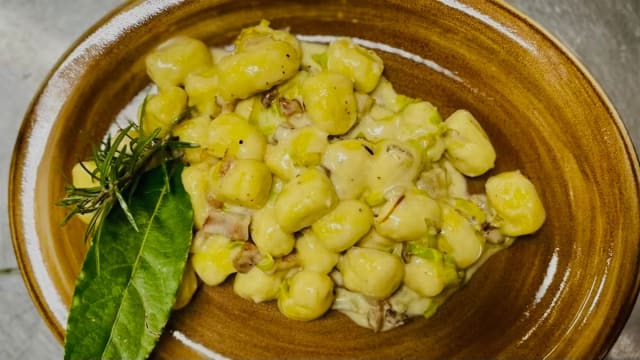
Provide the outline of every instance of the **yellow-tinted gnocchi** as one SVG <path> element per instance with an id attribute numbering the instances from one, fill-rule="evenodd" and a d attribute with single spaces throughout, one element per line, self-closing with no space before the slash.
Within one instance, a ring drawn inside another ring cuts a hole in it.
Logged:
<path id="1" fill-rule="evenodd" d="M 307 230 L 298 238 L 295 245 L 296 249 L 296 255 L 303 269 L 324 273 L 329 273 L 337 263 L 339 259 L 339 254 L 330 250 L 328 250 L 312 231 Z"/>
<path id="2" fill-rule="evenodd" d="M 180 117 L 186 109 L 187 103 L 187 96 L 184 90 L 178 87 L 168 87 L 163 89 L 157 94 L 149 96 L 146 102 L 142 119 L 141 124 L 143 134 L 150 135 L 155 129 L 160 129 L 159 136 L 164 136 L 173 124 L 177 123 Z"/>
<path id="3" fill-rule="evenodd" d="M 189 98 L 188 104 L 195 107 L 198 111 L 200 115 L 211 117 L 217 116 L 221 110 L 216 98 L 216 94 L 219 88 L 218 73 L 216 68 L 211 67 L 204 70 L 188 74 L 184 82 L 184 88 Z"/>
<path id="4" fill-rule="evenodd" d="M 333 282 L 329 276 L 318 272 L 303 270 L 284 282 L 278 297 L 278 307 L 283 314 L 292 319 L 304 321 L 312 320 L 321 316 L 330 308 L 333 302 Z"/>
<path id="5" fill-rule="evenodd" d="M 302 94 L 308 115 L 313 125 L 326 132 L 332 135 L 340 135 L 346 133 L 355 123 L 357 116 L 357 105 L 352 82 L 344 76 L 338 73 L 328 72 L 324 71 L 310 76 L 304 82 L 302 88 Z"/>
<path id="6" fill-rule="evenodd" d="M 465 110 L 458 110 L 445 121 L 447 128 L 447 132 L 445 136 L 446 151 L 449 158 L 455 168 L 465 175 L 474 177 L 483 174 L 494 166 L 496 155 L 495 151 L 487 135 L 473 115 Z"/>
<path id="7" fill-rule="evenodd" d="M 188 148 L 184 150 L 184 158 L 188 164 L 196 164 L 202 162 L 207 158 L 205 145 L 208 139 L 208 130 L 210 119 L 204 115 L 186 120 L 176 125 L 172 132 L 176 136 L 181 140 L 198 146 L 194 148 Z"/>
<path id="8" fill-rule="evenodd" d="M 329 213 L 321 218 L 313 224 L 311 228 L 318 238 L 327 249 L 336 252 L 344 251 L 352 246 L 368 232 L 372 225 L 373 221 L 373 215 L 370 209 L 364 202 L 357 200 L 347 200 L 340 203 Z"/>
<path id="9" fill-rule="evenodd" d="M 407 143 L 394 140 L 386 140 L 379 143 L 375 148 L 373 157 L 370 162 L 367 173 L 367 189 L 364 195 L 365 201 L 372 206 L 380 205 L 391 190 L 401 188 L 407 189 L 412 187 L 415 180 L 420 170 L 422 162 L 422 158 L 419 152 L 413 147 Z"/>
<path id="10" fill-rule="evenodd" d="M 284 185 L 283 189 L 278 196 L 275 203 L 276 217 L 277 221 L 284 231 L 293 232 L 298 231 L 313 224 L 317 220 L 326 214 L 330 212 L 337 202 L 337 197 L 332 184 L 325 174 L 321 170 L 315 169 L 308 169 Z"/>
<path id="11" fill-rule="evenodd" d="M 244 30 L 236 43 L 236 49 L 232 54 L 223 58 L 216 64 L 218 76 L 219 89 L 221 96 L 228 100 L 244 99 L 254 94 L 271 88 L 294 76 L 299 69 L 301 60 L 301 51 L 296 38 L 282 31 L 275 31 L 269 28 L 268 23 L 259 25 L 257 27 Z"/>
<path id="12" fill-rule="evenodd" d="M 375 224 L 376 230 L 382 235 L 397 241 L 406 241 L 415 240 L 428 234 L 429 230 L 435 230 L 440 228 L 441 218 L 441 212 L 440 207 L 437 202 L 424 193 L 418 190 L 411 190 L 404 194 L 387 202 L 382 208 L 378 219 Z"/>
<path id="13" fill-rule="evenodd" d="M 197 285 L 195 274 L 208 286 L 219 285 L 236 272 L 232 289 L 241 297 L 256 302 L 276 300 L 279 311 L 288 318 L 305 321 L 320 317 L 332 307 L 343 312 L 360 325 L 383 331 L 406 322 L 407 317 L 431 317 L 446 297 L 467 280 L 488 256 L 512 244 L 514 237 L 538 231 L 545 219 L 545 210 L 533 184 L 517 170 L 488 177 L 484 194 L 472 194 L 467 177 L 481 177 L 496 165 L 496 151 L 482 126 L 487 124 L 464 109 L 453 112 L 444 120 L 435 103 L 399 94 L 384 75 L 384 63 L 378 54 L 345 37 L 326 44 L 303 43 L 286 30 L 272 29 L 266 20 L 241 32 L 231 49 L 210 49 L 200 41 L 180 36 L 160 46 L 146 58 L 147 72 L 159 91 L 147 99 L 143 114 L 143 134 L 160 129 L 160 137 L 168 134 L 195 146 L 181 151 L 186 166 L 181 180 L 193 203 L 195 232 L 190 261 L 177 297 L 176 308 L 187 304 Z M 78 165 L 72 172 L 75 186 L 94 186 L 90 175 Z"/>
<path id="14" fill-rule="evenodd" d="M 214 156 L 219 158 L 228 157 L 233 157 L 241 159 L 245 159 L 262 160 L 266 149 L 266 138 L 259 130 L 235 113 L 226 113 L 211 121 L 207 130 L 207 139 L 205 145 L 209 152 Z"/>
<path id="15" fill-rule="evenodd" d="M 100 186 L 96 179 L 90 174 L 95 171 L 96 167 L 95 161 L 85 161 L 74 165 L 72 172 L 72 183 L 74 187 L 81 188 L 90 188 Z M 85 214 L 79 214 L 78 218 L 87 225 L 90 222 L 93 216 L 93 213 L 89 213 Z"/>
<path id="16" fill-rule="evenodd" d="M 442 205 L 442 225 L 440 234 L 438 240 L 438 248 L 443 252 L 452 256 L 455 260 L 459 268 L 463 269 L 469 267 L 479 259 L 484 249 L 485 239 L 464 216 L 455 209 L 447 205 Z"/>
<path id="17" fill-rule="evenodd" d="M 333 41 L 329 46 L 327 52 L 327 67 L 329 71 L 340 73 L 353 81 L 356 89 L 365 93 L 373 90 L 376 86 L 382 74 L 383 68 L 383 63 L 379 56 L 371 50 L 366 49 L 356 44 L 351 39 L 343 38 Z"/>
<path id="18" fill-rule="evenodd" d="M 231 274 L 236 272 L 233 262 L 234 257 L 241 251 L 241 245 L 236 242 L 226 239 L 226 241 L 208 241 L 203 244 L 201 248 L 194 252 L 191 258 L 191 263 L 195 272 L 202 281 L 207 285 L 214 286 L 221 283 Z"/>
<path id="19" fill-rule="evenodd" d="M 180 36 L 168 40 L 157 48 L 146 57 L 146 65 L 147 73 L 153 82 L 161 89 L 184 84 L 185 78 L 191 73 L 203 70 L 212 65 L 212 57 L 209 48 L 201 41 L 185 36 Z"/>
<path id="20" fill-rule="evenodd" d="M 339 262 L 338 267 L 343 277 L 345 287 L 350 290 L 378 299 L 383 299 L 389 297 L 400 285 L 404 276 L 404 265 L 400 257 L 389 253 L 374 249 L 353 247 L 346 252 Z"/>
<path id="21" fill-rule="evenodd" d="M 233 286 L 234 292 L 243 298 L 253 301 L 257 303 L 277 299 L 282 280 L 282 274 L 268 274 L 264 272 L 257 267 L 253 267 L 248 273 L 239 273 L 235 275 L 234 284 Z"/>
<path id="22" fill-rule="evenodd" d="M 182 308 L 188 304 L 193 296 L 198 287 L 198 279 L 196 274 L 190 262 L 188 262 L 185 267 L 179 289 L 176 295 L 176 300 L 173 306 L 173 309 L 178 309 Z"/>
<path id="23" fill-rule="evenodd" d="M 341 140 L 328 145 L 322 157 L 322 165 L 330 171 L 330 178 L 340 199 L 358 199 L 366 189 L 367 185 L 367 178 L 366 174 L 372 154 L 367 149 L 367 145 L 357 140 Z"/>
<path id="24" fill-rule="evenodd" d="M 485 185 L 486 192 L 489 203 L 496 211 L 501 219 L 500 222 L 500 229 L 505 235 L 512 236 L 518 236 L 536 232 L 544 223 L 546 216 L 545 210 L 534 186 L 531 182 L 518 171 L 506 172 L 489 178 Z"/>
<path id="25" fill-rule="evenodd" d="M 295 241 L 293 234 L 283 231 L 276 219 L 276 214 L 273 206 L 267 206 L 253 214 L 251 225 L 251 235 L 252 239 L 258 248 L 262 253 L 277 257 L 286 255 L 290 253 L 294 247 Z"/>
<path id="26" fill-rule="evenodd" d="M 203 163 L 187 167 L 183 171 L 181 175 L 183 185 L 187 193 L 189 194 L 194 214 L 194 224 L 196 229 L 200 229 L 206 220 L 208 215 L 209 205 L 207 198 L 209 191 L 209 181 L 208 177 L 210 169 L 209 164 Z"/>
<path id="27" fill-rule="evenodd" d="M 270 193 L 272 181 L 272 176 L 266 165 L 262 162 L 256 160 L 244 159 L 237 160 L 220 163 L 220 175 L 215 192 L 216 197 L 220 200 L 248 208 L 255 209 L 260 208 L 265 205 Z"/>

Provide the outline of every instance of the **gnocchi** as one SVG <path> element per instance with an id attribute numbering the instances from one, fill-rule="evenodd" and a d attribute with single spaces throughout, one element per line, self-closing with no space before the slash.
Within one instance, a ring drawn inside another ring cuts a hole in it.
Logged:
<path id="1" fill-rule="evenodd" d="M 329 213 L 321 218 L 312 225 L 311 228 L 321 242 L 330 250 L 337 252 L 341 252 L 348 249 L 352 246 L 369 231 L 373 223 L 373 214 L 369 207 L 363 202 L 358 200 L 347 200 L 340 203 Z"/>
<path id="2" fill-rule="evenodd" d="M 389 297 L 400 285 L 404 276 L 404 265 L 400 257 L 389 253 L 374 249 L 352 247 L 343 256 L 338 264 L 338 268 L 343 277 L 344 285 L 347 289 L 378 299 L 383 299 Z"/>
<path id="3" fill-rule="evenodd" d="M 334 283 L 328 275 L 306 270 L 297 273 L 292 277 L 285 281 L 278 296 L 278 307 L 281 312 L 291 319 L 305 321 L 312 320 L 321 316 L 331 307 L 334 298 L 333 291 Z"/>
<path id="4" fill-rule="evenodd" d="M 212 57 L 208 47 L 201 41 L 185 36 L 178 36 L 167 41 L 159 46 L 146 57 L 146 65 L 147 73 L 151 79 L 160 89 L 182 85 L 189 74 L 206 69 L 212 65 Z"/>
<path id="5" fill-rule="evenodd" d="M 329 274 L 340 259 L 340 254 L 327 249 L 312 231 L 306 230 L 297 240 L 295 245 L 296 249 L 296 255 L 302 268 L 308 270 Z"/>
<path id="6" fill-rule="evenodd" d="M 326 214 L 330 212 L 337 202 L 337 197 L 333 186 L 324 172 L 315 168 L 306 170 L 284 185 L 275 202 L 276 217 L 277 221 L 283 230 L 291 232 L 297 231 L 309 226 Z"/>
<path id="7" fill-rule="evenodd" d="M 332 135 L 340 135 L 346 133 L 355 123 L 357 115 L 356 100 L 353 89 L 353 84 L 349 79 L 338 73 L 323 71 L 308 77 L 304 82 L 302 88 L 302 94 L 308 115 L 311 121 L 315 126 Z"/>
<path id="8" fill-rule="evenodd" d="M 179 36 L 159 46 L 146 59 L 147 72 L 159 93 L 149 96 L 143 109 L 143 133 L 158 131 L 195 145 L 182 151 L 185 167 L 181 180 L 192 201 L 195 231 L 190 260 L 177 296 L 176 307 L 186 306 L 198 285 L 198 278 L 208 286 L 216 286 L 233 276 L 233 290 L 238 296 L 257 303 L 275 300 L 282 315 L 301 322 L 316 319 L 332 308 L 345 313 L 358 324 L 380 332 L 401 325 L 409 317 L 422 316 L 428 319 L 489 255 L 512 244 L 515 237 L 539 231 L 547 216 L 534 184 L 518 170 L 493 174 L 485 180 L 485 194 L 474 194 L 466 178 L 481 177 L 496 166 L 496 151 L 481 124 L 483 120 L 462 109 L 444 118 L 435 104 L 398 93 L 384 74 L 384 64 L 379 54 L 346 37 L 324 44 L 306 43 L 287 31 L 273 29 L 266 20 L 241 32 L 231 49 L 209 49 L 202 41 Z M 72 171 L 74 184 L 93 184 L 90 176 L 79 165 Z M 95 172 L 90 162 L 83 165 Z"/>
<path id="9" fill-rule="evenodd" d="M 489 203 L 501 218 L 499 227 L 501 232 L 509 236 L 518 236 L 532 233 L 538 230 L 544 222 L 546 217 L 545 211 L 534 185 L 518 171 L 513 171 L 500 174 L 489 178 L 485 185 L 486 192 Z"/>
<path id="10" fill-rule="evenodd" d="M 256 303 L 277 299 L 282 281 L 282 274 L 267 274 L 257 267 L 253 267 L 249 272 L 236 274 L 234 281 L 233 288 L 234 292 L 241 297 L 255 302 Z"/>
<path id="11" fill-rule="evenodd" d="M 357 45 L 351 39 L 345 38 L 334 40 L 329 46 L 327 52 L 327 70 L 342 74 L 351 80 L 354 84 L 354 88 L 365 93 L 371 92 L 376 86 L 383 72 L 383 63 L 379 56 L 374 52 Z"/>
<path id="12" fill-rule="evenodd" d="M 147 100 L 142 118 L 141 125 L 143 134 L 150 135 L 154 130 L 159 129 L 159 136 L 164 136 L 172 125 L 177 123 L 187 106 L 187 96 L 184 90 L 178 87 L 168 87 L 163 89 L 157 94 L 151 95 Z"/>
<path id="13" fill-rule="evenodd" d="M 72 182 L 73 186 L 80 188 L 88 188 L 95 187 L 99 185 L 98 183 L 91 174 L 96 170 L 96 166 L 95 161 L 85 161 L 75 164 L 72 170 Z M 91 220 L 93 216 L 93 213 L 89 213 L 85 214 L 78 214 L 78 217 L 83 223 L 88 224 Z"/>

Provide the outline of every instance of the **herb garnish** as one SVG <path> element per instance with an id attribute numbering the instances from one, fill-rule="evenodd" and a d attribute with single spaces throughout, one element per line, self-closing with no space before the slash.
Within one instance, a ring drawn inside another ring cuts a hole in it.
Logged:
<path id="1" fill-rule="evenodd" d="M 136 221 L 140 231 L 134 231 L 122 208 L 117 202 L 108 213 L 99 231 L 92 240 L 76 284 L 68 320 L 64 360 L 109 359 L 145 359 L 153 349 L 169 317 L 187 260 L 192 237 L 192 211 L 190 199 L 181 182 L 182 163 L 175 161 L 143 173 L 134 192 L 122 194 L 130 197 L 128 212 Z"/>
<path id="2" fill-rule="evenodd" d="M 71 208 L 62 223 L 68 222 L 75 214 L 93 214 L 84 235 L 90 243 L 82 268 L 77 280 L 68 320 L 64 359 L 145 359 L 154 347 L 169 317 L 187 260 L 192 237 L 193 215 L 190 199 L 181 182 L 182 165 L 178 159 L 181 155 L 180 149 L 198 145 L 182 142 L 171 136 L 172 128 L 184 119 L 190 117 L 191 109 L 187 109 L 164 130 L 143 131 L 146 98 L 141 107 L 138 124 L 131 122 L 114 136 L 109 135 L 93 149 L 90 159 L 95 162 L 95 169 L 91 170 L 81 162 L 81 166 L 91 177 L 96 185 L 92 187 L 66 186 L 66 197 L 56 204 Z"/>
<path id="3" fill-rule="evenodd" d="M 159 165 L 165 167 L 165 162 L 175 159 L 178 155 L 178 149 L 198 146 L 193 144 L 178 141 L 170 136 L 170 131 L 177 123 L 190 116 L 191 109 L 185 110 L 170 126 L 164 137 L 159 137 L 161 129 L 156 129 L 145 136 L 142 131 L 143 117 L 147 101 L 146 97 L 141 107 L 139 121 L 141 125 L 131 122 L 117 133 L 114 137 L 109 134 L 98 146 L 93 148 L 90 160 L 94 160 L 96 167 L 92 172 L 81 161 L 80 164 L 84 169 L 97 182 L 98 186 L 86 188 L 80 188 L 70 184 L 65 187 L 66 195 L 57 205 L 71 208 L 63 220 L 64 225 L 75 215 L 94 213 L 87 227 L 84 238 L 85 242 L 93 237 L 101 228 L 107 215 L 116 202 L 120 205 L 128 221 L 135 230 L 139 230 L 138 225 L 129 208 L 129 201 L 122 195 L 129 189 L 135 190 L 138 181 L 143 172 L 149 169 L 154 161 L 159 160 Z"/>

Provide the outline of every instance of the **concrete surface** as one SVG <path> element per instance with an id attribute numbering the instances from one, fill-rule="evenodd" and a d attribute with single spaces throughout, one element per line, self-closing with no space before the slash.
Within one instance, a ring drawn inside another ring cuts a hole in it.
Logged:
<path id="1" fill-rule="evenodd" d="M 37 87 L 58 58 L 76 38 L 110 9 L 122 2 L 117 0 L 0 0 L 0 137 L 0 214 L 7 214 L 7 180 L 12 149 L 22 117 Z M 583 62 L 605 89 L 625 122 L 636 146 L 640 146 L 640 38 L 640 0 L 510 0 L 508 1 L 540 23 L 570 48 Z M 16 265 L 11 245 L 7 216 L 0 217 L 0 360 L 25 359 L 62 359 L 62 349 L 44 324 L 27 294 Z M 609 355 L 609 359 L 640 359 L 640 307 L 637 303 L 635 310 L 615 346 Z"/>

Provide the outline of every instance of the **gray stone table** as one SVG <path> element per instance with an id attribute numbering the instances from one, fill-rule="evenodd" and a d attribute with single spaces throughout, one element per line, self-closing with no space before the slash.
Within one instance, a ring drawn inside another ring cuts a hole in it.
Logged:
<path id="1" fill-rule="evenodd" d="M 0 208 L 0 268 L 0 360 L 33 359 L 62 359 L 62 349 L 42 321 L 28 295 L 18 272 L 11 245 L 7 214 L 7 181 L 12 147 L 23 115 L 38 86 L 58 58 L 79 35 L 121 1 L 114 0 L 0 0 Z M 636 146 L 640 145 L 640 0 L 510 0 L 511 3 L 547 28 L 573 51 L 602 85 L 622 117 Z M 640 359 L 640 307 L 637 303 L 635 310 L 616 344 L 609 355 L 609 359 Z"/>

